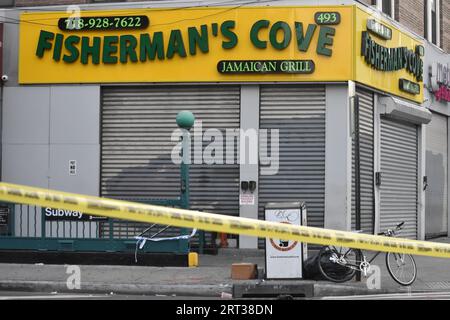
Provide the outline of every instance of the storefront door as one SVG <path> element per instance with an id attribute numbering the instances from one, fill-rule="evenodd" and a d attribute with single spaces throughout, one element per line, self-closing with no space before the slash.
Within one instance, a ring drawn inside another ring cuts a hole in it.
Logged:
<path id="1" fill-rule="evenodd" d="M 416 239 L 418 236 L 418 194 L 417 190 L 418 182 L 418 130 L 416 125 L 381 117 L 381 174 L 380 197 L 380 232 L 391 229 L 400 222 L 405 221 L 405 226 L 400 235 L 402 237 Z"/>
<path id="2" fill-rule="evenodd" d="M 432 121 L 427 125 L 426 134 L 427 143 L 426 158 L 426 173 L 428 185 L 425 193 L 426 199 L 425 219 L 426 237 L 431 238 L 447 234 L 448 216 L 448 188 L 447 155 L 448 150 L 447 117 L 433 112 Z"/>
<path id="3" fill-rule="evenodd" d="M 305 201 L 307 208 L 307 222 L 309 226 L 324 227 L 325 175 L 325 86 L 262 86 L 260 104 L 260 129 L 279 129 L 279 166 L 277 174 L 268 174 L 267 169 L 264 165 L 260 164 L 259 187 L 259 218 L 264 220 L 264 204 L 271 202 L 292 202 Z M 264 241 L 259 241 L 260 248 L 264 245 Z"/>
<path id="4" fill-rule="evenodd" d="M 196 116 L 196 127 L 192 129 L 191 146 L 190 193 L 190 203 L 192 209 L 237 216 L 239 215 L 239 165 L 236 154 L 233 165 L 225 163 L 226 149 L 223 144 L 223 163 L 205 163 L 204 152 L 212 138 L 204 136 L 194 136 L 194 130 L 199 131 L 200 120 L 203 135 L 209 128 L 222 134 L 224 144 L 226 129 L 240 129 L 240 86 L 172 86 L 168 87 L 156 86 L 128 87 L 104 87 L 102 95 L 101 140 L 101 196 L 116 198 L 176 198 L 180 191 L 180 178 L 179 165 L 174 163 L 171 154 L 177 142 L 171 140 L 172 133 L 178 128 L 175 121 L 178 111 L 189 110 Z M 125 224 L 122 228 L 114 231 L 116 237 L 133 232 L 133 228 L 139 230 L 139 225 Z M 172 230 L 164 235 L 175 235 L 177 230 Z"/>

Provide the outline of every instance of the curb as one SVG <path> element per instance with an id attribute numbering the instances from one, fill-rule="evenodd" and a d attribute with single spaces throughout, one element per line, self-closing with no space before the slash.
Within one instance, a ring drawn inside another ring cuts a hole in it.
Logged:
<path id="1" fill-rule="evenodd" d="M 247 298 L 267 296 L 268 297 L 275 297 L 279 295 L 288 295 L 309 298 L 318 298 L 331 296 L 373 295 L 377 294 L 400 293 L 401 291 L 396 288 L 370 289 L 363 285 L 341 284 L 336 284 L 327 282 L 310 280 L 295 280 L 291 281 L 283 280 L 248 280 L 244 281 L 233 283 L 233 296 L 237 298 Z"/>
<path id="2" fill-rule="evenodd" d="M 208 297 L 221 297 L 222 293 L 231 293 L 231 285 L 202 285 L 192 284 L 166 285 L 144 284 L 111 284 L 97 283 L 81 284 L 81 289 L 68 289 L 66 282 L 42 281 L 20 281 L 2 280 L 0 283 L 0 291 L 20 291 L 43 292 L 74 293 L 84 293 L 107 294 L 113 293 L 118 294 L 145 295 L 166 295 L 185 296 Z"/>
<path id="3" fill-rule="evenodd" d="M 40 292 L 77 293 L 106 294 L 150 295 L 165 296 L 171 296 L 210 297 L 220 298 L 224 293 L 232 295 L 234 284 L 211 285 L 199 284 L 182 284 L 172 285 L 144 284 L 114 284 L 94 283 L 82 284 L 80 289 L 69 289 L 66 282 L 52 281 L 28 281 L 0 280 L 0 291 L 17 291 Z M 350 296 L 401 293 L 406 291 L 393 288 L 379 289 L 369 289 L 358 286 L 333 284 L 317 282 L 313 284 L 313 294 L 311 298 L 320 298 L 330 296 Z M 418 288 L 409 292 L 422 294 L 425 290 Z"/>
<path id="4" fill-rule="evenodd" d="M 343 285 L 330 284 L 322 283 L 315 283 L 314 286 L 314 297 L 340 296 L 365 295 L 383 294 L 398 293 L 402 292 L 397 289 L 370 289 L 363 287 L 359 286 Z"/>

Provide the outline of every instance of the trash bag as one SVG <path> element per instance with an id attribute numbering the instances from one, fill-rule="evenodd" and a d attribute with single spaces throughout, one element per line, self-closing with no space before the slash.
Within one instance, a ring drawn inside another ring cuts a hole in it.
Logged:
<path id="1" fill-rule="evenodd" d="M 350 268 L 334 262 L 330 260 L 332 253 L 331 251 L 327 251 L 322 254 L 320 263 L 323 270 L 327 275 L 333 279 L 339 280 L 344 279 L 345 279 L 350 276 L 355 271 Z M 319 259 L 317 256 L 317 261 L 319 264 Z"/>
<path id="2" fill-rule="evenodd" d="M 304 273 L 303 277 L 304 279 L 313 280 L 323 280 L 325 279 L 322 274 L 319 268 L 319 252 L 315 252 L 317 253 L 310 255 L 304 263 L 304 267 L 303 269 Z"/>
<path id="3" fill-rule="evenodd" d="M 350 275 L 354 271 L 347 267 L 337 264 L 330 260 L 331 252 L 327 251 L 321 257 L 321 264 L 322 268 L 327 275 L 334 279 L 343 279 Z M 328 280 L 323 275 L 319 267 L 319 251 L 308 257 L 304 264 L 304 279 L 313 280 Z"/>

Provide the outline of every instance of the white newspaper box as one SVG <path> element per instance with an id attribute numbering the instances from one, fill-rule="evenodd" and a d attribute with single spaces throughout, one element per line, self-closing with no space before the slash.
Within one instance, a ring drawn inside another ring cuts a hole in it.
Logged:
<path id="1" fill-rule="evenodd" d="M 303 276 L 303 263 L 306 259 L 307 251 L 307 247 L 306 243 L 301 243 L 296 241 L 284 239 L 278 239 L 266 238 L 265 245 L 265 257 L 266 279 L 301 279 Z M 289 203 L 268 203 L 265 207 L 265 220 L 275 222 L 297 225 L 306 225 L 306 205 L 302 202 L 291 202 Z"/>

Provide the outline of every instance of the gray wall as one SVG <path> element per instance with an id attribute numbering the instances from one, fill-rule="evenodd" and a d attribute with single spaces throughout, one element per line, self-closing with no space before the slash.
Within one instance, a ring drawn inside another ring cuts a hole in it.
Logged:
<path id="1" fill-rule="evenodd" d="M 17 24 L 5 23 L 4 28 L 4 48 L 3 73 L 9 76 L 9 80 L 4 84 L 2 97 L 1 138 L 2 162 L 1 177 L 3 181 L 94 195 L 99 195 L 99 159 L 100 155 L 99 136 L 100 87 L 95 85 L 81 86 L 18 86 L 18 50 L 19 29 Z M 2 10 L 0 16 L 6 16 L 8 21 L 19 18 L 18 11 Z M 77 160 L 78 168 L 77 176 L 69 176 L 69 160 Z"/>
<path id="2" fill-rule="evenodd" d="M 349 96 L 351 93 L 348 85 L 327 85 L 326 90 L 326 148 L 325 177 L 325 228 L 340 230 L 351 230 L 351 149 Z"/>
<path id="3" fill-rule="evenodd" d="M 428 89 L 432 87 L 431 86 L 430 79 L 431 67 L 434 62 L 439 62 L 445 64 L 450 64 L 450 54 L 446 54 L 441 50 L 435 46 L 427 42 L 425 46 L 424 72 L 424 83 L 425 87 L 424 94 L 424 106 L 428 108 L 433 111 L 440 113 L 447 116 L 450 116 L 450 103 L 444 102 L 445 101 L 438 102 L 435 97 L 433 93 Z"/>
<path id="4" fill-rule="evenodd" d="M 99 195 L 99 159 L 100 155 L 99 136 L 100 90 L 99 86 L 23 86 L 19 87 L 4 87 L 2 130 L 3 138 L 2 180 L 9 182 L 93 195 Z M 69 160 L 77 160 L 77 175 L 69 175 Z"/>
<path id="5" fill-rule="evenodd" d="M 257 133 L 259 129 L 259 107 L 260 101 L 259 86 L 255 85 L 251 86 L 243 85 L 241 88 L 241 114 L 240 125 L 242 130 L 256 130 Z M 259 168 L 258 164 L 250 164 L 246 161 L 240 165 L 240 181 L 256 181 L 257 185 L 257 189 L 254 191 L 255 201 L 253 205 L 240 205 L 240 212 L 239 216 L 254 219 L 258 219 L 258 194 L 259 182 L 258 178 L 259 174 Z M 239 235 L 239 248 L 251 248 L 256 249 L 258 246 L 258 238 L 254 237 Z M 249 143 L 245 143 L 247 147 L 246 152 L 249 152 Z M 244 143 L 243 139 L 240 139 L 240 143 Z M 240 156 L 246 156 L 241 154 L 240 154 Z"/>
<path id="6" fill-rule="evenodd" d="M 430 92 L 431 85 L 430 80 L 431 67 L 434 62 L 439 62 L 445 64 L 450 64 L 450 54 L 446 54 L 441 50 L 430 43 L 426 42 L 425 47 L 424 74 L 424 84 L 425 82 L 424 97 L 425 101 L 424 106 L 429 109 L 444 116 L 449 117 L 450 115 L 450 103 L 443 101 L 438 102 L 432 92 Z M 447 186 L 450 185 L 450 178 L 449 174 L 450 166 L 448 159 L 450 159 L 450 148 L 448 148 L 448 141 L 450 141 L 450 130 L 447 129 L 447 169 L 442 168 L 442 164 L 437 166 L 436 162 L 442 163 L 442 161 L 439 162 L 439 155 L 434 154 L 430 147 L 426 145 L 426 156 L 425 163 L 426 169 L 425 171 L 428 176 L 428 180 L 429 188 L 425 191 L 427 196 L 427 201 L 432 201 L 432 195 L 429 193 L 433 190 L 437 192 L 444 187 L 444 183 L 443 179 L 447 179 Z M 436 212 L 431 212 L 437 203 L 433 202 L 428 204 L 426 202 L 425 221 L 425 226 L 429 231 L 435 223 Z M 447 226 L 445 226 L 449 235 L 450 233 L 450 206 L 447 204 Z M 450 198 L 449 189 L 447 187 L 447 199 Z M 450 125 L 450 120 L 447 118 L 447 127 Z M 445 172 L 447 173 L 446 178 L 441 174 Z M 442 221 L 442 217 L 439 217 L 437 222 Z M 425 127 L 425 133 L 427 130 L 425 125 Z"/>

